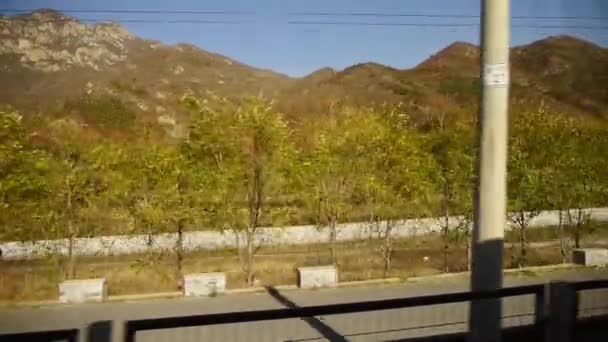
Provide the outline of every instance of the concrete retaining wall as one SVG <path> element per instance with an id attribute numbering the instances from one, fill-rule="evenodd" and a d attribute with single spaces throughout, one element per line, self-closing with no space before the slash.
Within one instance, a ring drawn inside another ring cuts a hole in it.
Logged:
<path id="1" fill-rule="evenodd" d="M 152 236 L 142 235 L 123 235 L 76 239 L 74 245 L 74 254 L 79 255 L 118 255 L 142 253 L 148 251 L 174 249 L 178 235 L 167 233 Z M 329 241 L 330 232 L 328 228 L 319 228 L 312 225 L 259 228 L 256 238 L 258 244 L 267 245 L 306 244 L 322 243 Z M 17 260 L 43 257 L 48 254 L 63 255 L 68 255 L 68 239 L 59 239 L 57 240 L 42 240 L 34 242 L 10 242 L 0 243 L 1 254 L 3 259 Z M 238 247 L 245 241 L 244 234 L 229 230 L 203 230 L 199 231 L 186 232 L 183 237 L 184 250 L 191 251 L 201 249 L 211 250 Z M 444 218 L 425 218 L 398 221 L 393 230 L 393 236 L 397 238 L 418 236 L 440 231 L 444 221 Z M 352 241 L 378 237 L 378 229 L 366 223 L 345 223 L 337 226 L 337 241 Z M 530 221 L 530 227 L 555 226 L 559 221 L 559 211 L 544 211 Z M 591 208 L 585 210 L 593 220 L 602 221 L 608 221 L 608 208 Z M 463 222 L 463 217 L 453 215 L 450 219 L 450 226 L 455 227 Z M 380 222 L 380 232 L 386 227 L 386 222 Z M 510 223 L 505 229 L 511 230 Z"/>

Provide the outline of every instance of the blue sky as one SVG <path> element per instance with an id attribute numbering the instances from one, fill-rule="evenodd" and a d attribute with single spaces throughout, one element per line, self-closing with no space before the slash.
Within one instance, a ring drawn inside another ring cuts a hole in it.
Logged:
<path id="1" fill-rule="evenodd" d="M 348 17 L 302 16 L 290 14 L 296 12 L 436 14 L 445 15 L 480 15 L 480 0 L 249 0 L 160 0 L 134 1 L 116 0 L 94 1 L 56 0 L 1 0 L 1 9 L 29 9 L 46 8 L 78 10 L 200 10 L 249 12 L 244 14 L 90 13 L 72 13 L 68 14 L 84 19 L 131 20 L 204 20 L 237 22 L 235 24 L 167 23 L 143 23 L 123 22 L 127 29 L 142 37 L 172 44 L 182 42 L 193 44 L 207 50 L 219 53 L 253 66 L 271 69 L 294 76 L 302 76 L 324 66 L 340 69 L 356 63 L 373 61 L 399 68 L 412 67 L 442 48 L 455 41 L 465 41 L 477 44 L 479 40 L 479 27 L 395 26 L 296 25 L 289 21 L 392 23 L 449 24 L 478 23 L 478 18 L 445 18 L 352 16 Z M 608 19 L 538 19 L 539 16 L 568 17 L 608 17 L 608 0 L 511 0 L 512 16 L 528 16 L 534 19 L 512 19 L 512 45 L 524 44 L 550 35 L 567 34 L 587 39 L 608 47 Z M 605 29 L 562 28 L 565 26 L 597 26 Z"/>

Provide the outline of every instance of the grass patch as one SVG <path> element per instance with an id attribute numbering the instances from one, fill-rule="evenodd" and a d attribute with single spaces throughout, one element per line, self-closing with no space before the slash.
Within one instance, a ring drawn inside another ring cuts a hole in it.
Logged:
<path id="1" fill-rule="evenodd" d="M 539 242 L 555 240 L 559 240 L 559 230 L 557 226 L 547 226 L 545 227 L 540 227 L 528 228 L 526 231 L 526 237 L 529 242 Z M 583 235 L 587 240 L 600 239 L 608 239 L 608 224 L 601 222 L 595 222 L 591 221 L 583 227 Z M 510 243 L 515 243 L 519 242 L 519 233 L 517 229 L 513 229 L 505 232 L 505 242 Z M 566 237 L 572 237 L 574 234 L 574 227 L 570 226 L 564 226 L 564 230 Z"/>

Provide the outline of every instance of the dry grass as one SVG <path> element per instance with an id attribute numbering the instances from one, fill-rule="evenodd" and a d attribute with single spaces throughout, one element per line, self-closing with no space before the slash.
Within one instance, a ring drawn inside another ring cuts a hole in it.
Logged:
<path id="1" fill-rule="evenodd" d="M 85 257 L 77 260 L 76 278 L 91 278 L 104 277 L 108 280 L 110 295 L 176 291 L 179 287 L 179 278 L 176 274 L 175 256 L 169 253 L 107 257 Z M 22 261 L 0 261 L 0 301 L 16 301 L 50 299 L 57 298 L 59 282 L 63 280 L 63 259 L 56 258 L 48 260 Z M 330 263 L 328 244 L 260 248 L 255 259 L 256 278 L 261 285 L 295 284 L 297 280 L 296 267 Z M 435 235 L 413 239 L 395 240 L 391 276 L 403 278 L 441 273 L 443 268 L 442 240 Z M 351 281 L 383 278 L 383 264 L 378 249 L 378 241 L 357 241 L 337 244 L 337 250 L 340 281 Z M 220 271 L 227 273 L 228 288 L 242 288 L 246 286 L 245 278 L 237 251 L 233 250 L 199 251 L 186 255 L 183 264 L 184 274 Z M 561 258 L 557 244 L 541 248 L 529 248 L 527 265 L 534 266 L 561 263 Z M 466 270 L 466 254 L 463 246 L 451 246 L 448 259 L 449 271 L 454 272 Z M 515 246 L 505 248 L 505 267 L 511 267 L 520 250 Z M 608 235 L 608 229 L 602 229 L 584 241 L 588 244 Z M 537 236 L 546 237 L 547 232 L 538 232 Z M 536 236 L 531 240 L 538 241 Z"/>

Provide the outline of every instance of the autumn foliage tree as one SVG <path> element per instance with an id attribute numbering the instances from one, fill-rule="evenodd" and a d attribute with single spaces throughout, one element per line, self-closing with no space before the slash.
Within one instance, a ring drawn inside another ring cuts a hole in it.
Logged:
<path id="1" fill-rule="evenodd" d="M 474 167 L 476 154 L 475 150 L 474 133 L 469 126 L 458 124 L 440 131 L 433 138 L 432 152 L 438 166 L 439 178 L 439 191 L 442 195 L 441 205 L 443 249 L 443 257 L 444 271 L 449 272 L 450 244 L 460 244 L 465 243 L 466 264 L 468 269 L 470 265 L 470 229 L 473 219 Z M 450 221 L 452 215 L 457 215 L 463 218 L 455 222 Z"/>
<path id="2" fill-rule="evenodd" d="M 48 221 L 48 209 L 40 204 L 46 202 L 50 194 L 49 174 L 51 167 L 51 156 L 31 143 L 31 140 L 22 122 L 22 117 L 19 113 L 12 111 L 1 111 L 0 116 L 0 238 L 30 241 L 41 238 L 39 227 Z"/>
<path id="3" fill-rule="evenodd" d="M 442 117 L 438 126 L 420 126 L 398 107 L 348 107 L 335 103 L 313 117 L 292 117 L 290 121 L 276 111 L 271 101 L 256 97 L 233 100 L 208 95 L 207 99 L 183 98 L 192 115 L 187 137 L 180 141 L 162 141 L 153 136 L 154 123 L 129 117 L 130 138 L 99 134 L 116 125 L 105 125 L 105 130 L 83 126 L 76 118 L 47 118 L 29 127 L 17 112 L 0 111 L 0 239 L 30 241 L 45 239 L 65 239 L 67 246 L 65 273 L 67 277 L 75 277 L 78 238 L 117 234 L 139 234 L 147 237 L 143 250 L 156 250 L 155 239 L 160 233 L 173 233 L 176 245 L 168 247 L 175 256 L 175 278 L 183 276 L 186 231 L 190 229 L 218 229 L 235 237 L 246 281 L 250 286 L 255 283 L 255 255 L 261 244 L 261 227 L 311 223 L 328 232 L 327 240 L 333 261 L 337 263 L 340 223 L 362 222 L 374 232 L 373 252 L 378 254 L 384 277 L 391 274 L 395 230 L 400 220 L 433 215 L 442 216 L 443 270 L 451 271 L 452 245 L 469 244 L 473 207 L 473 172 L 475 153 L 473 125 Z M 592 226 L 585 208 L 603 206 L 608 202 L 607 162 L 608 144 L 606 126 L 541 110 L 518 115 L 510 125 L 508 172 L 508 202 L 511 222 L 518 237 L 518 254 L 513 260 L 515 265 L 522 266 L 529 262 L 528 231 L 533 218 L 544 209 L 557 209 L 565 214 L 559 230 L 562 259 L 567 260 L 569 239 L 574 247 L 581 247 Z M 157 260 L 146 254 L 141 259 L 146 267 Z"/>
<path id="4" fill-rule="evenodd" d="M 288 127 L 281 114 L 274 111 L 271 102 L 258 98 L 247 98 L 235 104 L 221 98 L 213 98 L 210 104 L 190 98 L 188 102 L 195 112 L 189 137 L 184 144 L 183 149 L 190 160 L 209 172 L 209 176 L 202 185 L 208 194 L 210 210 L 216 222 L 237 232 L 237 239 L 244 232 L 243 261 L 243 266 L 247 281 L 250 286 L 254 284 L 254 255 L 257 249 L 256 234 L 264 218 L 270 218 L 269 223 L 278 224 L 272 220 L 274 216 L 267 204 L 272 199 L 281 196 L 283 179 L 288 168 L 290 153 L 290 142 L 288 138 Z"/>

